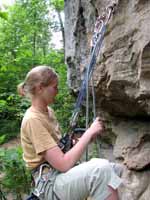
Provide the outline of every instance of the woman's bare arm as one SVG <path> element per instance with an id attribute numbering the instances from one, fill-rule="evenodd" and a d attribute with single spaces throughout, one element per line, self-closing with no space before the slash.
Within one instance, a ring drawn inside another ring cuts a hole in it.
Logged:
<path id="1" fill-rule="evenodd" d="M 52 166 L 56 169 L 62 172 L 66 172 L 67 171 L 74 166 L 74 165 L 81 157 L 87 146 L 90 142 L 92 138 L 99 134 L 103 131 L 103 127 L 102 123 L 100 123 L 98 119 L 96 119 L 91 126 L 83 135 L 80 139 L 79 141 L 74 147 L 64 154 L 58 146 L 55 147 L 48 150 L 43 153 L 44 158 L 49 162 L 51 166 Z"/>

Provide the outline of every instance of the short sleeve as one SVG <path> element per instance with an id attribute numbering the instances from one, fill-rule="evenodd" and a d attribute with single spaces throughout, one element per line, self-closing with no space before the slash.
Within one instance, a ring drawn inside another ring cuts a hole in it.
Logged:
<path id="1" fill-rule="evenodd" d="M 56 146 L 57 144 L 53 137 L 52 137 L 50 132 L 48 130 L 44 125 L 41 120 L 34 118 L 30 119 L 26 122 L 26 129 L 28 136 L 32 143 L 34 148 L 35 148 L 35 152 L 38 154 L 47 150 L 51 148 Z"/>

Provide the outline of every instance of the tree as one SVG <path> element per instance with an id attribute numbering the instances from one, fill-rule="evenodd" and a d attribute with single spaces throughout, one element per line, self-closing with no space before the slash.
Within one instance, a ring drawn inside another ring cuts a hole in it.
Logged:
<path id="1" fill-rule="evenodd" d="M 22 65 L 24 63 L 31 64 L 27 60 L 32 61 L 33 66 L 38 63 L 41 56 L 45 56 L 48 52 L 50 37 L 51 37 L 50 26 L 50 22 L 48 12 L 49 12 L 47 2 L 46 0 L 40 1 L 42 0 L 31 0 L 27 1 L 17 0 L 15 5 L 9 9 L 8 19 L 7 21 L 1 20 L 0 28 L 1 30 L 0 47 L 3 56 L 5 53 L 5 59 L 2 55 L 2 63 Z"/>
<path id="2" fill-rule="evenodd" d="M 59 22 L 60 30 L 62 34 L 63 42 L 64 56 L 65 54 L 65 36 L 64 27 L 63 20 L 61 14 L 61 13 L 64 9 L 64 0 L 50 0 L 50 4 L 55 11 L 56 11 L 58 18 Z"/>
<path id="3" fill-rule="evenodd" d="M 40 64 L 44 64 L 44 58 L 48 55 L 50 50 L 49 43 L 51 37 L 49 16 L 48 14 L 49 10 L 48 5 L 46 0 L 31 0 L 25 1 L 21 0 L 17 0 L 15 4 L 7 10 L 7 20 L 0 17 L 0 143 L 16 135 L 19 131 L 19 126 L 22 114 L 24 110 L 29 104 L 29 103 L 24 104 L 16 93 L 16 88 L 18 83 L 22 80 L 26 73 L 32 66 Z"/>

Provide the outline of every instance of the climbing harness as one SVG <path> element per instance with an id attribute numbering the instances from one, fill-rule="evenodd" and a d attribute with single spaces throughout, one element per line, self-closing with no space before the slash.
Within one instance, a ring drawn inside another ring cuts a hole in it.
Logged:
<path id="1" fill-rule="evenodd" d="M 92 75 L 94 70 L 94 66 L 96 65 L 97 58 L 100 52 L 100 51 L 106 30 L 106 27 L 109 21 L 117 6 L 118 2 L 119 1 L 113 1 L 104 11 L 102 15 L 97 18 L 95 25 L 94 32 L 91 43 L 90 57 L 88 65 L 85 68 L 85 72 L 83 81 L 82 81 L 80 89 L 72 116 L 70 121 L 70 125 L 68 131 L 60 141 L 59 146 L 64 152 L 68 151 L 73 145 L 72 139 L 74 136 L 75 129 L 77 122 L 78 117 L 84 100 L 86 100 L 86 128 L 78 128 L 79 133 L 86 132 L 84 131 L 88 128 L 89 120 L 89 84 L 90 80 L 92 82 L 91 87 L 92 87 L 93 115 L 93 119 L 97 118 L 96 117 L 96 116 L 95 93 L 93 80 Z"/>
<path id="2" fill-rule="evenodd" d="M 56 195 L 53 190 L 53 184 L 55 181 L 56 175 L 58 172 L 52 168 L 49 164 L 50 163 L 45 162 L 38 167 L 32 171 L 32 175 L 34 182 L 34 188 L 31 194 L 28 198 L 27 200 L 35 200 L 44 199 L 45 188 L 49 181 L 49 185 L 51 186 L 51 188 L 52 199 L 58 199 Z"/>

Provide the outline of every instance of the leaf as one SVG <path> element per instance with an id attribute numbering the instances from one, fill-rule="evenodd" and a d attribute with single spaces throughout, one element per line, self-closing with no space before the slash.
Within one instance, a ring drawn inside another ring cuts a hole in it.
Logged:
<path id="1" fill-rule="evenodd" d="M 9 13 L 5 12 L 0 11 L 0 17 L 6 20 L 8 19 L 8 14 Z"/>
<path id="2" fill-rule="evenodd" d="M 1 137 L 0 135 L 0 144 L 3 144 L 5 141 L 6 135 L 2 135 Z M 1 156 L 1 155 L 0 154 L 0 156 Z"/>
<path id="3" fill-rule="evenodd" d="M 7 66 L 3 66 L 1 67 L 0 68 L 1 73 L 2 72 L 6 72 L 8 70 Z"/>
<path id="4" fill-rule="evenodd" d="M 61 11 L 64 9 L 64 0 L 50 0 L 50 4 L 52 5 L 54 9 L 60 12 Z"/>
<path id="5" fill-rule="evenodd" d="M 7 105 L 7 102 L 4 100 L 0 100 L 0 106 L 1 108 Z"/>

